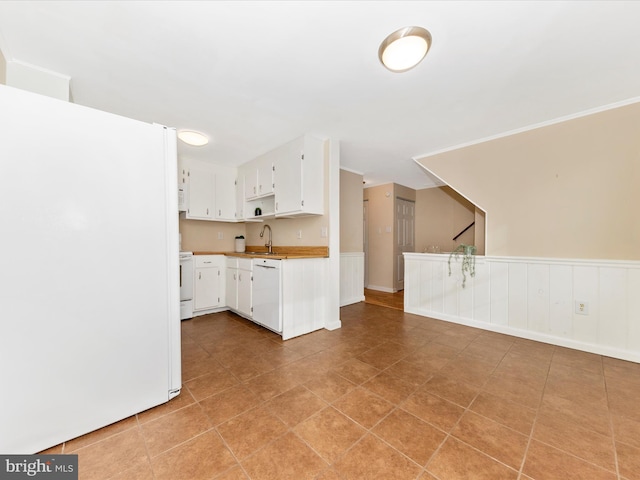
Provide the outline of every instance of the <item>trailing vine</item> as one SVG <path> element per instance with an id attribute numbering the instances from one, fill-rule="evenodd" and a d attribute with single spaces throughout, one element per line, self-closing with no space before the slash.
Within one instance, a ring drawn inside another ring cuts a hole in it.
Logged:
<path id="1" fill-rule="evenodd" d="M 462 286 L 464 289 L 466 281 L 466 276 L 468 273 L 471 277 L 475 277 L 475 259 L 476 247 L 472 245 L 460 244 L 450 253 L 448 263 L 450 277 L 452 273 L 451 268 L 451 262 L 452 258 L 456 258 L 461 255 L 462 257 L 462 263 L 461 270 L 463 279 Z"/>

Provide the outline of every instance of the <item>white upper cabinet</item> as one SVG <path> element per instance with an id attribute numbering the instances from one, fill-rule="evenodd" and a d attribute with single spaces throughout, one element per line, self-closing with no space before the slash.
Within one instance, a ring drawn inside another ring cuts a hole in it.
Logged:
<path id="1" fill-rule="evenodd" d="M 186 213 L 186 218 L 190 219 L 213 220 L 214 214 L 214 205 L 215 199 L 214 194 L 215 178 L 213 172 L 204 169 L 193 167 L 189 167 L 188 172 L 189 192 Z"/>
<path id="2" fill-rule="evenodd" d="M 234 167 L 215 166 L 215 208 L 214 215 L 216 220 L 229 221 L 236 221 L 236 185 L 237 169 Z"/>
<path id="3" fill-rule="evenodd" d="M 312 136 L 305 135 L 277 149 L 278 154 L 275 160 L 275 216 L 291 216 L 324 214 L 324 177 L 325 141 Z"/>
<path id="4" fill-rule="evenodd" d="M 191 160 L 180 161 L 179 173 L 186 172 L 187 183 L 185 189 L 185 218 L 203 220 L 236 221 L 236 179 L 237 175 L 236 168 Z"/>
<path id="5" fill-rule="evenodd" d="M 273 195 L 274 191 L 273 187 L 274 181 L 273 174 L 274 164 L 274 152 L 272 151 L 260 156 L 253 160 L 245 164 L 241 167 L 244 173 L 245 183 L 245 199 L 250 200 Z"/>
<path id="6" fill-rule="evenodd" d="M 258 172 L 256 166 L 253 161 L 243 165 L 240 168 L 242 172 L 242 176 L 244 181 L 244 198 L 247 200 L 253 199 L 257 197 L 258 185 Z"/>
<path id="7" fill-rule="evenodd" d="M 274 164 L 275 156 L 273 151 L 262 156 L 257 159 L 257 165 L 258 187 L 257 189 L 259 197 L 271 195 L 274 193 Z"/>
<path id="8" fill-rule="evenodd" d="M 237 220 L 242 220 L 245 218 L 244 211 L 244 206 L 245 192 L 244 173 L 241 168 L 237 168 L 237 174 L 235 184 L 235 188 L 236 214 L 235 216 Z"/>
<path id="9" fill-rule="evenodd" d="M 238 167 L 225 166 L 192 160 L 180 161 L 179 178 L 185 218 L 215 221 L 258 221 L 265 217 L 289 217 L 324 214 L 325 184 L 325 141 L 310 135 L 305 135 L 260 156 Z"/>

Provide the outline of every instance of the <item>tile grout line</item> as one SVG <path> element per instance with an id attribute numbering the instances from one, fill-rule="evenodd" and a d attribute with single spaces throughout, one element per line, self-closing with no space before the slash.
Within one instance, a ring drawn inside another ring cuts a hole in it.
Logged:
<path id="1" fill-rule="evenodd" d="M 607 413 L 611 435 L 616 473 L 617 479 L 621 480 L 622 478 L 620 471 L 618 455 L 617 450 L 616 435 L 611 408 L 611 405 L 609 395 L 609 385 L 607 381 L 607 376 L 605 375 L 604 364 L 604 359 L 602 355 L 600 356 L 604 382 L 605 388 L 605 392 L 607 400 Z"/>
<path id="2" fill-rule="evenodd" d="M 137 413 L 136 415 L 136 422 L 139 432 L 142 437 L 147 457 L 147 461 L 151 470 L 152 478 L 155 480 L 156 478 L 156 474 L 151 461 L 151 456 L 150 454 L 146 436 L 144 434 L 140 420 Z"/>

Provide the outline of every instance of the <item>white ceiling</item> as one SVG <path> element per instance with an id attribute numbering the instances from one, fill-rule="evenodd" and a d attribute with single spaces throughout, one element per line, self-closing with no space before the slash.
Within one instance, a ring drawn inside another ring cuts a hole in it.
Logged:
<path id="1" fill-rule="evenodd" d="M 237 165 L 307 132 L 330 137 L 341 141 L 341 166 L 363 174 L 369 185 L 393 181 L 419 190 L 434 183 L 411 159 L 599 107 L 640 97 L 640 2 L 590 1 L 471 1 L 467 2 L 443 1 L 317 1 L 198 1 L 194 2 L 0 1 L 0 48 L 7 61 L 21 61 L 70 76 L 73 102 L 149 122 L 202 131 L 212 138 L 208 147 L 179 146 L 181 156 Z M 410 24 L 427 28 L 433 36 L 432 50 L 418 67 L 401 75 L 384 70 L 377 58 L 377 48 L 387 34 Z"/>

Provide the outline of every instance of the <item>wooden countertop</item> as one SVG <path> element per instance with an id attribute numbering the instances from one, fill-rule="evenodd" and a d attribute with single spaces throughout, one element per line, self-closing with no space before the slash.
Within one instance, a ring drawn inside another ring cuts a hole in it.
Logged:
<path id="1" fill-rule="evenodd" d="M 193 255 L 221 255 L 252 258 L 289 259 L 320 258 L 325 258 L 329 256 L 328 247 L 322 246 L 307 246 L 303 247 L 297 246 L 273 246 L 272 251 L 276 253 L 269 255 L 260 255 L 261 252 L 267 252 L 266 246 L 247 246 L 244 253 L 223 251 L 224 252 L 204 251 L 194 251 Z"/>

